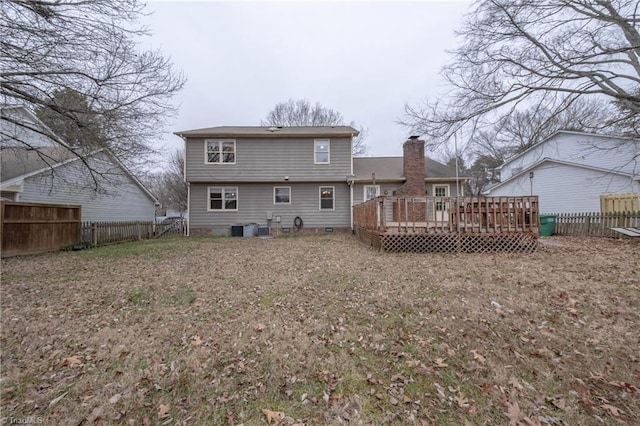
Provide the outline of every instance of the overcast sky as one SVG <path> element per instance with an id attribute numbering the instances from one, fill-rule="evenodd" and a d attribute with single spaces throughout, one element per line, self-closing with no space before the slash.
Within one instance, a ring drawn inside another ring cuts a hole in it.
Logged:
<path id="1" fill-rule="evenodd" d="M 177 69 L 182 70 L 188 79 L 185 88 L 175 99 L 179 112 L 163 142 L 167 148 L 179 148 L 183 142 L 171 132 L 182 130 L 225 125 L 259 125 L 276 102 L 304 98 L 340 112 L 348 122 L 352 120 L 368 129 L 369 156 L 398 156 L 402 154 L 401 145 L 409 135 L 407 129 L 395 123 L 401 117 L 406 101 L 413 104 L 443 91 L 443 79 L 438 72 L 447 60 L 447 49 L 453 49 L 459 43 L 453 32 L 461 26 L 469 1 L 357 2 L 218 2 L 214 1 L 182 2 L 151 1 L 147 7 L 153 14 L 145 21 L 153 35 L 146 42 L 171 57 Z"/>

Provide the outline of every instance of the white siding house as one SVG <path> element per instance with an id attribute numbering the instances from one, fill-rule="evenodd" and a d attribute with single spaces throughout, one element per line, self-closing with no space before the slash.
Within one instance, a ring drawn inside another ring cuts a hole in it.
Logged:
<path id="1" fill-rule="evenodd" d="M 539 195 L 541 212 L 558 213 L 597 212 L 600 208 L 600 194 L 640 192 L 640 141 L 636 139 L 616 137 L 569 131 L 559 131 L 544 141 L 505 162 L 500 168 L 501 181 L 487 190 L 484 194 L 494 196 Z"/>
<path id="2" fill-rule="evenodd" d="M 3 148 L 2 153 L 2 172 L 3 178 L 0 187 L 3 197 L 16 201 L 36 203 L 82 205 L 82 221 L 153 221 L 155 217 L 155 198 L 106 148 L 80 157 L 74 157 L 48 165 L 37 155 L 45 149 L 29 152 L 17 151 L 12 148 Z M 46 155 L 53 156 L 50 152 Z"/>
<path id="3" fill-rule="evenodd" d="M 155 205 L 158 201 L 131 172 L 106 148 L 90 152 L 80 149 L 71 149 L 24 107 L 16 106 L 3 106 L 1 119 L 0 158 L 0 196 L 5 199 L 34 203 L 82 205 L 82 221 L 153 221 L 155 217 Z"/>

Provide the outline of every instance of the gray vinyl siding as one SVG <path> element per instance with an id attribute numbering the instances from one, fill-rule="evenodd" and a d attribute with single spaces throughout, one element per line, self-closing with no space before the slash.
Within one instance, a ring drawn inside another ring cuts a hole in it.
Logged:
<path id="1" fill-rule="evenodd" d="M 359 183 L 355 183 L 353 189 L 353 205 L 358 204 L 364 202 L 364 187 L 372 185 L 372 183 L 367 183 L 363 184 Z M 400 182 L 394 182 L 390 183 L 375 183 L 380 186 L 380 195 L 385 195 L 384 192 L 387 191 L 387 196 L 392 196 L 394 191 L 403 184 Z"/>
<path id="2" fill-rule="evenodd" d="M 544 213 L 565 213 L 596 212 L 600 211 L 600 195 L 606 193 L 617 193 L 640 192 L 640 183 L 631 179 L 630 177 L 607 173 L 590 169 L 549 162 L 545 162 L 534 168 L 533 195 L 539 195 L 540 211 Z M 516 196 L 529 195 L 532 190 L 528 172 L 521 175 L 492 190 L 488 195 L 493 196 Z"/>
<path id="3" fill-rule="evenodd" d="M 53 171 L 49 170 L 26 179 L 24 183 L 23 192 L 19 194 L 19 201 L 38 203 L 69 204 L 82 206 L 82 221 L 152 221 L 155 217 L 154 200 L 117 165 L 110 161 L 107 155 L 102 155 L 101 158 L 92 158 L 88 160 L 92 167 L 103 172 L 94 176 L 100 186 L 100 190 L 96 192 L 93 179 L 79 160 L 59 167 Z"/>
<path id="4" fill-rule="evenodd" d="M 330 164 L 314 164 L 314 138 L 288 138 L 284 139 L 258 138 L 236 138 L 236 164 L 205 164 L 205 138 L 189 138 L 186 143 L 186 181 L 193 182 L 230 181 L 237 182 L 262 182 L 267 181 L 284 182 L 284 177 L 289 176 L 289 182 L 344 180 L 351 174 L 351 138 L 316 138 L 330 140 Z"/>
<path id="5" fill-rule="evenodd" d="M 317 228 L 332 227 L 339 228 L 350 227 L 350 189 L 345 182 L 324 182 L 320 183 L 291 183 L 287 184 L 245 183 L 229 183 L 223 184 L 201 183 L 190 183 L 190 228 L 210 228 L 214 234 L 228 234 L 231 226 L 237 224 L 257 223 L 261 226 L 267 226 L 267 212 L 272 212 L 274 219 L 272 225 L 275 225 L 275 216 L 281 216 L 281 226 L 293 228 L 295 218 L 300 217 L 303 221 L 305 228 Z M 238 187 L 237 197 L 238 207 L 237 211 L 208 211 L 208 189 L 211 186 Z M 319 190 L 320 186 L 331 186 L 335 188 L 334 197 L 334 210 L 319 210 Z M 291 186 L 291 204 L 274 204 L 273 199 L 273 186 Z"/>
<path id="6" fill-rule="evenodd" d="M 433 195 L 433 185 L 449 185 L 450 196 L 455 197 L 456 195 L 456 181 L 448 181 L 436 182 L 430 181 L 425 183 L 425 190 L 427 190 L 429 195 Z M 384 182 L 376 184 L 380 186 L 380 195 L 385 195 L 384 192 L 387 191 L 387 196 L 393 196 L 393 192 L 399 188 L 403 184 L 400 182 Z M 356 183 L 354 186 L 353 201 L 354 205 L 363 202 L 364 198 L 364 186 L 371 185 L 373 183 Z M 463 182 L 460 182 L 460 187 L 462 191 Z"/>

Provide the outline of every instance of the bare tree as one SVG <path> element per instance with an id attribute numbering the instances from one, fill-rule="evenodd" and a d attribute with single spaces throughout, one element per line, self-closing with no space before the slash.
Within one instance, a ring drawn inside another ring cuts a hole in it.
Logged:
<path id="1" fill-rule="evenodd" d="M 288 101 L 279 103 L 274 106 L 272 110 L 268 112 L 266 119 L 261 121 L 261 125 L 266 126 L 332 126 L 345 125 L 346 123 L 342 114 L 329 108 L 323 106 L 319 103 L 312 105 L 307 99 L 300 99 L 296 100 L 290 99 Z M 368 132 L 366 128 L 358 126 L 353 120 L 348 124 L 359 131 L 359 135 L 353 139 L 353 156 L 361 156 L 366 154 L 368 150 L 365 140 Z"/>
<path id="2" fill-rule="evenodd" d="M 561 113 L 580 99 L 593 98 L 606 105 L 616 101 L 624 106 L 628 116 L 635 117 L 640 113 L 640 18 L 637 0 L 479 0 L 474 5 L 460 34 L 464 41 L 453 53 L 452 61 L 442 70 L 451 87 L 446 98 L 432 100 L 417 106 L 406 105 L 403 123 L 411 127 L 413 132 L 428 135 L 441 144 L 455 133 L 468 135 L 492 126 L 496 121 L 517 111 L 535 106 L 548 111 L 553 115 Z M 611 122 L 622 122 L 618 116 L 613 116 Z"/>
<path id="3" fill-rule="evenodd" d="M 578 100 L 561 112 L 553 112 L 539 106 L 534 106 L 525 110 L 515 111 L 511 114 L 500 118 L 494 124 L 474 133 L 466 142 L 458 144 L 458 157 L 465 156 L 472 159 L 471 166 L 466 170 L 467 174 L 471 179 L 466 191 L 475 195 L 479 195 L 491 184 L 499 181 L 496 168 L 509 158 L 524 151 L 549 137 L 559 130 L 592 131 L 601 130 L 602 123 L 607 122 L 607 117 L 611 112 L 611 108 L 602 108 L 602 104 L 592 101 Z M 436 149 L 443 154 L 445 159 L 455 159 L 456 155 L 450 144 L 439 144 Z"/>
<path id="4" fill-rule="evenodd" d="M 150 154 L 150 142 L 163 131 L 168 116 L 176 111 L 170 103 L 172 97 L 184 84 L 183 75 L 175 72 L 170 61 L 157 51 L 142 50 L 139 45 L 140 37 L 149 33 L 136 22 L 144 13 L 144 5 L 136 0 L 37 0 L 4 0 L 0 11 L 2 66 L 0 72 L 0 96 L 3 104 L 21 104 L 44 115 L 56 116 L 58 120 L 66 120 L 66 126 L 76 126 L 77 130 L 89 122 L 98 126 L 105 146 L 130 166 Z M 41 133 L 38 127 L 26 121 L 2 116 L 16 125 Z M 73 94 L 83 102 L 60 102 L 60 93 Z"/>
<path id="5" fill-rule="evenodd" d="M 483 156 L 488 155 L 501 162 L 517 154 L 546 139 L 559 130 L 569 130 L 591 132 L 610 130 L 603 127 L 613 112 L 608 106 L 592 100 L 579 99 L 561 111 L 553 111 L 538 105 L 522 110 L 517 110 L 499 119 L 492 126 L 487 127 L 473 135 L 471 139 L 472 151 L 475 155 Z"/>
<path id="6" fill-rule="evenodd" d="M 174 210 L 183 215 L 188 209 L 187 201 L 188 187 L 184 179 L 184 152 L 181 148 L 174 151 L 169 155 L 168 162 L 163 170 L 141 173 L 141 179 L 145 185 L 156 197 L 161 205 L 157 210 L 157 215 L 165 215 L 168 209 Z"/>
<path id="7" fill-rule="evenodd" d="M 184 151 L 180 149 L 172 152 L 169 159 L 169 163 L 167 168 L 163 174 L 163 183 L 166 206 L 178 211 L 181 215 L 188 210 L 187 198 L 188 190 L 188 186 L 184 179 Z"/>

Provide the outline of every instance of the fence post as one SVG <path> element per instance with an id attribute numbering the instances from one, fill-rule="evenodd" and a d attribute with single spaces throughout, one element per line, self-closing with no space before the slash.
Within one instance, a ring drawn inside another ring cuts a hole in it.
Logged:
<path id="1" fill-rule="evenodd" d="M 97 223 L 95 222 L 91 222 L 90 226 L 91 232 L 91 240 L 93 247 L 97 247 L 98 245 L 98 240 Z"/>

